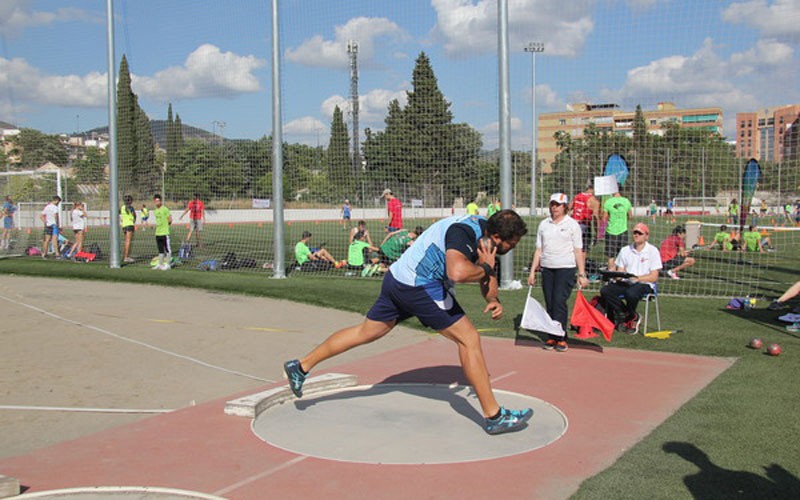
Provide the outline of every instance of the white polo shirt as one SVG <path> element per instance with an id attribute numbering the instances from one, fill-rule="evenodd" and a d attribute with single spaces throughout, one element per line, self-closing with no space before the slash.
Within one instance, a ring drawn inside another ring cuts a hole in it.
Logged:
<path id="1" fill-rule="evenodd" d="M 644 247 L 640 252 L 636 250 L 634 244 L 627 245 L 621 249 L 615 261 L 617 267 L 623 267 L 625 271 L 638 277 L 646 275 L 652 271 L 662 269 L 662 265 L 659 251 L 656 247 L 648 242 L 646 242 Z M 655 289 L 655 283 L 647 283 L 651 288 Z"/>
<path id="2" fill-rule="evenodd" d="M 537 248 L 541 249 L 541 267 L 552 269 L 572 268 L 577 266 L 574 250 L 582 248 L 582 234 L 580 225 L 568 215 L 557 223 L 550 217 L 542 221 L 537 229 L 536 244 Z"/>
<path id="3" fill-rule="evenodd" d="M 59 209 L 57 205 L 49 203 L 43 208 L 42 213 L 45 218 L 45 225 L 49 227 L 57 224 L 57 216 L 59 212 Z"/>

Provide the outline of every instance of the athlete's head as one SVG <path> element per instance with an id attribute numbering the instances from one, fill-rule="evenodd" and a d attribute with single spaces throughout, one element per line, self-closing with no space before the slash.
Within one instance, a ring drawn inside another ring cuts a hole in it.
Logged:
<path id="1" fill-rule="evenodd" d="M 501 255 L 513 249 L 527 232 L 527 226 L 520 216 L 514 211 L 509 209 L 505 209 L 496 213 L 489 218 L 487 222 L 485 234 L 492 238 L 497 246 L 497 253 Z"/>

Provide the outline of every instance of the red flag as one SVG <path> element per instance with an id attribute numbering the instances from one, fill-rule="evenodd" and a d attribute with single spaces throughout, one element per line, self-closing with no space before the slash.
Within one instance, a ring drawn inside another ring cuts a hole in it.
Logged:
<path id="1" fill-rule="evenodd" d="M 592 330 L 597 329 L 601 331 L 606 341 L 611 342 L 614 329 L 614 324 L 603 314 L 598 310 L 590 305 L 585 298 L 580 290 L 578 290 L 574 307 L 571 319 L 571 324 L 579 328 L 579 333 L 574 337 L 579 338 L 590 338 L 598 336 Z"/>

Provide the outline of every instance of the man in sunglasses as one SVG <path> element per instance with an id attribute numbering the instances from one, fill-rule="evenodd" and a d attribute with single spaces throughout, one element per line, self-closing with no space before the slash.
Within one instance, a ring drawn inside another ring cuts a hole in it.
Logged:
<path id="1" fill-rule="evenodd" d="M 637 223 L 633 231 L 633 243 L 622 248 L 615 259 L 616 271 L 625 272 L 633 276 L 627 278 L 612 280 L 601 289 L 600 293 L 605 305 L 607 317 L 617 325 L 617 329 L 632 335 L 638 333 L 641 317 L 636 311 L 639 301 L 650 293 L 654 292 L 662 265 L 659 250 L 648 242 L 649 234 L 649 228 L 643 223 Z"/>

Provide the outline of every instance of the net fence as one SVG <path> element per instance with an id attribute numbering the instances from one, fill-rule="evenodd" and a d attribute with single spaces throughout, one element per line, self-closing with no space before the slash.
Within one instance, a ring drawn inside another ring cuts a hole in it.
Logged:
<path id="1" fill-rule="evenodd" d="M 402 204 L 402 228 L 413 232 L 451 214 L 463 214 L 471 202 L 486 216 L 492 202 L 515 208 L 529 224 L 529 234 L 514 251 L 514 279 L 525 282 L 535 242 L 535 233 L 553 191 L 574 196 L 605 173 L 612 154 L 623 157 L 628 173 L 621 190 L 634 206 L 628 224 L 648 223 L 651 243 L 659 247 L 679 225 L 687 229 L 686 245 L 696 263 L 660 280 L 662 293 L 685 296 L 773 295 L 797 278 L 800 244 L 797 230 L 800 193 L 799 134 L 789 114 L 772 127 L 781 137 L 780 148 L 758 158 L 761 175 L 752 191 L 742 183 L 749 156 L 736 149 L 759 133 L 757 115 L 752 128 L 739 130 L 729 110 L 737 108 L 700 85 L 695 94 L 667 84 L 687 70 L 722 56 L 716 48 L 740 36 L 729 24 L 719 24 L 720 7 L 712 2 L 671 2 L 649 10 L 613 2 L 555 11 L 556 2 L 512 1 L 509 6 L 512 122 L 511 200 L 500 200 L 496 2 L 314 2 L 279 2 L 283 133 L 283 184 L 286 267 L 290 274 L 378 278 L 389 260 L 380 246 L 396 243 L 387 206 L 393 198 Z M 174 254 L 187 242 L 180 266 L 271 274 L 274 268 L 271 97 L 271 2 L 123 1 L 116 2 L 118 197 L 132 196 L 137 217 L 131 252 L 136 265 L 148 265 L 157 252 L 152 212 L 154 194 L 162 195 L 174 221 L 169 231 Z M 6 170 L 36 170 L 49 163 L 63 170 L 61 191 L 65 203 L 86 202 L 90 231 L 86 239 L 108 252 L 110 224 L 118 223 L 117 214 L 109 214 L 108 141 L 103 95 L 93 101 L 93 113 L 60 104 L 48 112 L 64 114 L 62 130 L 35 130 L 33 113 L 27 114 L 23 91 L 7 91 L 10 115 L 0 119 L 21 124 L 19 134 L 3 136 Z M 51 53 L 57 67 L 104 68 L 103 24 L 95 21 L 69 32 L 76 53 Z M 0 176 L 0 193 L 20 203 L 45 203 L 55 191 L 44 178 L 27 178 L 37 190 L 20 185 L 22 176 Z M 41 243 L 41 227 L 28 205 L 21 205 L 14 228 L 17 249 Z M 588 257 L 594 270 L 605 266 L 603 222 L 599 216 Z M 662 21 L 663 16 L 682 21 L 679 29 L 703 33 L 707 41 L 686 35 L 675 51 L 689 55 L 669 57 L 676 26 Z M 25 49 L 8 32 L 3 64 L 26 57 Z M 295 255 L 300 241 L 326 262 L 303 267 Z M 794 72 L 787 79 L 768 82 L 777 95 L 796 96 Z M 45 46 L 66 43 L 59 31 L 42 30 L 35 43 Z M 590 18 L 605 35 L 593 44 L 582 26 Z M 761 235 L 755 252 L 743 242 L 746 231 Z M 711 244 L 724 231 L 737 248 Z M 543 52 L 526 52 L 527 43 L 543 40 Z M 748 91 L 708 77 L 738 96 Z M 537 147 L 534 163 L 531 132 L 536 123 Z M 368 250 L 352 248 L 362 236 Z M 190 231 L 195 216 L 203 225 Z"/>

